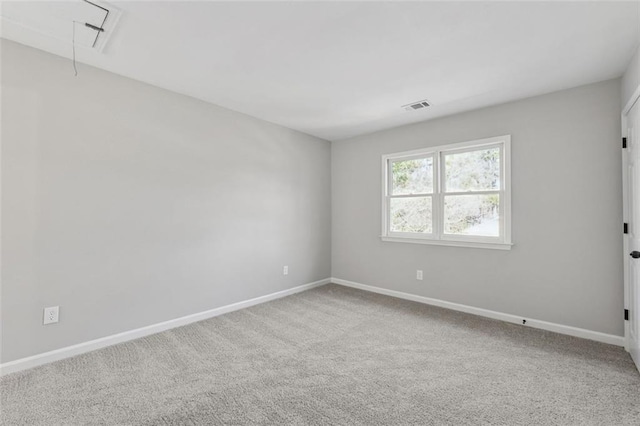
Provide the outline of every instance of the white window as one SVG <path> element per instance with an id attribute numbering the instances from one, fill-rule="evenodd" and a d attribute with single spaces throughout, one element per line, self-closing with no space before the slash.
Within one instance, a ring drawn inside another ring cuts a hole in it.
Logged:
<path id="1" fill-rule="evenodd" d="M 504 249 L 511 249 L 510 171 L 510 135 L 387 155 L 383 155 L 382 240 L 388 241 Z"/>

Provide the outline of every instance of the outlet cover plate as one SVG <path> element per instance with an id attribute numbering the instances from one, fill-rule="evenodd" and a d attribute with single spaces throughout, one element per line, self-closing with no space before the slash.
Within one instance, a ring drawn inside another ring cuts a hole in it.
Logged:
<path id="1" fill-rule="evenodd" d="M 59 308 L 60 307 L 56 306 L 54 307 L 50 307 L 44 308 L 43 325 L 58 323 L 59 319 Z"/>

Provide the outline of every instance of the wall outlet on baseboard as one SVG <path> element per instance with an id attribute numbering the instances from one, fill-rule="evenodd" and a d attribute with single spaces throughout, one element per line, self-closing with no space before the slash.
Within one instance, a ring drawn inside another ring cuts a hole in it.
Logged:
<path id="1" fill-rule="evenodd" d="M 55 323 L 58 323 L 59 319 L 59 308 L 60 307 L 56 306 L 54 307 L 50 307 L 44 308 L 43 322 L 43 326 L 44 325 Z"/>
<path id="2" fill-rule="evenodd" d="M 416 273 L 416 279 L 419 280 L 423 280 L 423 271 L 421 270 L 417 270 Z"/>
<path id="3" fill-rule="evenodd" d="M 288 266 L 284 266 L 283 269 L 283 275 L 288 275 L 289 271 Z"/>

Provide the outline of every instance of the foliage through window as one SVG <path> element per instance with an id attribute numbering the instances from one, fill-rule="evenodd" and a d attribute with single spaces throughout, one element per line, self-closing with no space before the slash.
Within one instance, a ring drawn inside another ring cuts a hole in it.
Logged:
<path id="1" fill-rule="evenodd" d="M 510 139 L 509 135 L 499 137 L 383 156 L 383 239 L 390 241 L 406 241 L 450 245 L 467 245 L 477 247 L 510 248 L 510 169 L 509 165 Z"/>

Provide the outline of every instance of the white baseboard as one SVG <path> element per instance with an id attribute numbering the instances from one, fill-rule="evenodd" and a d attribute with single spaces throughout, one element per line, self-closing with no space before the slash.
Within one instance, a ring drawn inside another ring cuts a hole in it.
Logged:
<path id="1" fill-rule="evenodd" d="M 263 303 L 284 297 L 330 283 L 332 281 L 328 278 L 289 289 L 213 309 L 136 329 L 62 348 L 28 357 L 5 363 L 0 364 L 0 376 L 31 368 L 103 348 L 143 337 L 217 316 Z"/>
<path id="2" fill-rule="evenodd" d="M 522 319 L 526 319 L 526 326 L 624 347 L 624 338 L 619 336 L 513 315 L 411 294 L 363 284 L 336 278 L 328 278 L 278 292 L 167 321 L 70 346 L 5 363 L 0 365 L 0 376 L 20 371 L 89 352 L 109 346 L 129 341 L 238 310 L 284 297 L 330 283 L 333 283 L 362 290 L 449 309 L 522 325 Z"/>
<path id="3" fill-rule="evenodd" d="M 624 346 L 624 337 L 548 322 L 484 309 L 437 299 L 425 297 L 368 285 L 332 277 L 331 282 L 337 284 L 362 290 L 381 294 L 453 310 L 490 318 L 507 322 L 540 329 L 619 346 Z M 522 320 L 526 320 L 526 324 L 522 324 Z"/>

